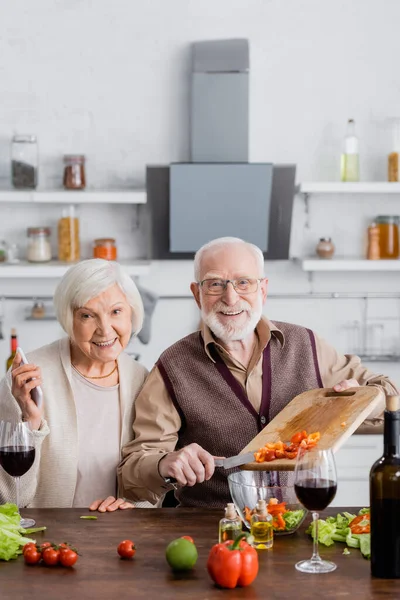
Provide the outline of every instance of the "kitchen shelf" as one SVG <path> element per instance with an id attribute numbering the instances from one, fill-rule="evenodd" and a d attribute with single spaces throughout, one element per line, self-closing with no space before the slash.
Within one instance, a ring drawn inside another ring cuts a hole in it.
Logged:
<path id="1" fill-rule="evenodd" d="M 362 362 L 400 362 L 400 355 L 398 354 L 367 354 L 357 353 Z"/>
<path id="2" fill-rule="evenodd" d="M 328 194 L 332 193 L 349 194 L 400 194 L 400 183 L 396 182 L 302 182 L 298 188 L 298 192 L 304 194 Z"/>
<path id="3" fill-rule="evenodd" d="M 21 278 L 61 278 L 71 266 L 77 263 L 66 263 L 55 261 L 48 263 L 35 264 L 23 261 L 17 264 L 12 264 L 0 263 L 0 278 L 8 278 L 12 279 Z M 140 260 L 120 260 L 119 262 L 124 268 L 130 276 L 139 276 L 147 274 L 150 269 L 150 261 Z"/>
<path id="4" fill-rule="evenodd" d="M 301 267 L 304 271 L 318 271 L 322 272 L 331 271 L 354 271 L 400 271 L 400 260 L 371 260 L 351 258 L 323 259 L 313 258 L 308 258 L 304 259 L 294 259 Z"/>
<path id="5" fill-rule="evenodd" d="M 21 190 L 0 190 L 0 203 L 19 203 L 68 204 L 145 204 L 147 200 L 146 190 L 139 189 L 123 190 L 86 190 L 82 191 L 74 190 L 61 190 Z"/>

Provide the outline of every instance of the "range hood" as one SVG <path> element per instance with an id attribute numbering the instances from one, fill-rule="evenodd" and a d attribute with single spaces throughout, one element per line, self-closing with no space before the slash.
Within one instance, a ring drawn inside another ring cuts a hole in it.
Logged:
<path id="1" fill-rule="evenodd" d="M 153 167 L 147 167 L 147 194 L 151 225 L 151 258 L 191 258 L 200 246 L 214 238 L 226 236 L 240 237 L 259 246 L 267 259 L 287 259 L 289 255 L 290 232 L 295 183 L 295 166 L 266 163 L 249 163 L 249 52 L 248 41 L 244 39 L 199 42 L 192 44 L 190 147 L 192 162 Z"/>

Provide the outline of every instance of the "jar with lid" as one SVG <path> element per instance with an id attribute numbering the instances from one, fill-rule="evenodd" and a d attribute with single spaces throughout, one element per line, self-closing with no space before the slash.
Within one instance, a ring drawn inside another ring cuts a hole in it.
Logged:
<path id="1" fill-rule="evenodd" d="M 399 259 L 399 216 L 380 215 L 374 220 L 379 230 L 379 243 L 380 259 Z"/>
<path id="2" fill-rule="evenodd" d="M 51 230 L 47 227 L 31 227 L 27 229 L 28 242 L 27 245 L 27 253 L 26 257 L 29 262 L 47 262 L 51 260 L 52 256 L 50 241 Z"/>
<path id="3" fill-rule="evenodd" d="M 63 184 L 65 189 L 72 190 L 82 190 L 86 188 L 85 167 L 85 155 L 64 155 L 64 171 Z"/>
<path id="4" fill-rule="evenodd" d="M 335 249 L 334 245 L 330 237 L 323 237 L 325 238 L 320 238 L 318 243 L 316 247 L 316 252 L 319 257 L 323 259 L 331 259 L 334 253 Z"/>
<path id="5" fill-rule="evenodd" d="M 17 189 L 36 189 L 38 182 L 38 149 L 36 136 L 32 135 L 14 135 L 12 139 L 11 156 L 12 185 Z"/>
<path id="6" fill-rule="evenodd" d="M 94 240 L 93 249 L 93 257 L 96 258 L 102 258 L 102 259 L 115 261 L 117 258 L 117 251 L 115 239 L 111 238 L 100 238 Z"/>
<path id="7" fill-rule="evenodd" d="M 79 223 L 79 219 L 75 207 L 71 205 L 62 210 L 62 216 L 58 222 L 58 259 L 61 261 L 70 262 L 79 261 L 80 257 Z"/>

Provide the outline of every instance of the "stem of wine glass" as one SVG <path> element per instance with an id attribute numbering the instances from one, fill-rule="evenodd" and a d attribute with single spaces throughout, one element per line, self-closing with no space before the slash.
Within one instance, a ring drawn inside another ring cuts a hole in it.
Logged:
<path id="1" fill-rule="evenodd" d="M 319 515 L 317 512 L 313 512 L 312 515 L 315 526 L 314 532 L 315 534 L 313 540 L 313 553 L 311 559 L 312 562 L 320 562 L 321 560 L 318 550 L 318 523 Z"/>
<path id="2" fill-rule="evenodd" d="M 19 512 L 20 493 L 20 477 L 15 477 L 16 489 L 16 503 L 18 511 Z"/>

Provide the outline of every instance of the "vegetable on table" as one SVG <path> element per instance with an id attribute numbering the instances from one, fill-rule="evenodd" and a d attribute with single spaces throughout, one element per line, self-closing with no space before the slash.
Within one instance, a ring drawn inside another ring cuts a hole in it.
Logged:
<path id="1" fill-rule="evenodd" d="M 198 557 L 197 549 L 193 541 L 181 537 L 170 542 L 167 547 L 165 554 L 167 562 L 174 571 L 184 571 L 192 569 L 196 564 Z"/>
<path id="2" fill-rule="evenodd" d="M 210 551 L 207 563 L 207 569 L 209 574 L 212 579 L 219 587 L 232 589 L 238 586 L 244 587 L 250 585 L 255 579 L 258 573 L 259 565 L 257 551 L 243 538 L 252 539 L 248 534 L 243 534 L 237 537 L 235 541 L 230 540 L 223 543 L 215 544 Z"/>
<path id="3" fill-rule="evenodd" d="M 333 545 L 336 541 L 345 543 L 352 548 L 359 548 L 362 554 L 365 558 L 369 559 L 371 554 L 370 541 L 370 524 L 369 509 L 365 508 L 360 510 L 358 516 L 347 512 L 339 513 L 334 517 L 329 517 L 325 520 L 320 519 L 318 522 L 318 542 L 327 546 Z M 315 526 L 312 522 L 306 532 L 315 538 Z M 362 530 L 366 531 L 358 533 Z"/>
<path id="4" fill-rule="evenodd" d="M 33 531 L 23 529 L 20 525 L 20 515 L 17 506 L 11 503 L 0 505 L 0 559 L 5 560 L 16 559 L 22 552 L 21 547 L 28 543 L 33 543 L 35 542 L 24 535 L 29 531 Z M 41 528 L 39 528 L 34 531 L 41 530 Z"/>
<path id="5" fill-rule="evenodd" d="M 136 551 L 135 544 L 130 540 L 125 540 L 120 542 L 117 548 L 117 551 L 120 557 L 124 559 L 128 559 L 133 557 Z"/>

